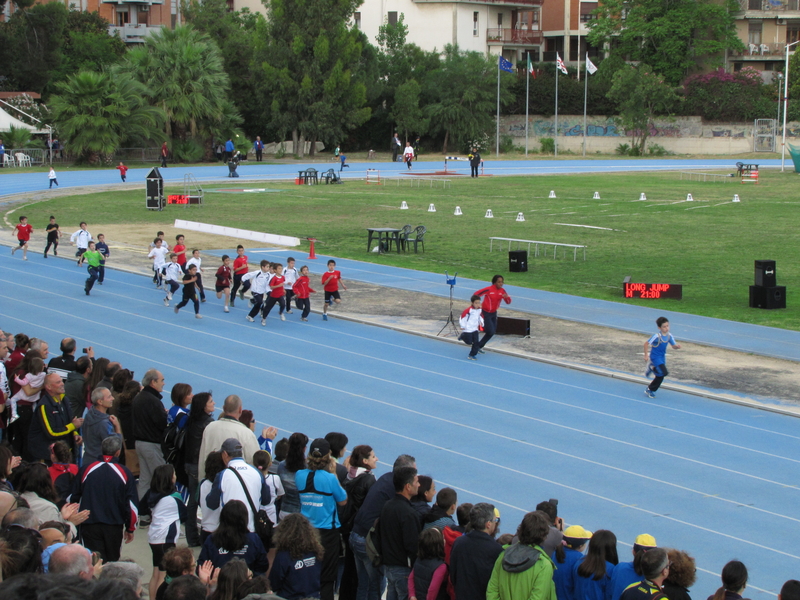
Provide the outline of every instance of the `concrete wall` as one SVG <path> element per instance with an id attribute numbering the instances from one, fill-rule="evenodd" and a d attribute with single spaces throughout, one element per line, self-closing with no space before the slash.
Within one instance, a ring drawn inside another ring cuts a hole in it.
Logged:
<path id="1" fill-rule="evenodd" d="M 719 154 L 752 152 L 754 147 L 754 123 L 704 123 L 700 117 L 679 117 L 672 120 L 656 120 L 647 143 L 655 143 L 676 154 Z M 618 129 L 612 117 L 587 116 L 586 140 L 587 153 L 611 153 L 621 144 L 630 143 L 630 136 Z M 583 116 L 559 115 L 558 126 L 558 145 L 560 150 L 570 150 L 582 153 L 583 135 Z M 540 137 L 555 137 L 555 118 L 531 115 L 529 119 L 529 148 L 538 148 Z M 501 118 L 501 135 L 511 135 L 518 146 L 524 146 L 525 130 L 525 115 L 509 115 Z M 789 123 L 787 127 L 787 140 L 800 141 L 800 123 Z M 777 131 L 776 148 L 780 148 L 780 126 Z"/>

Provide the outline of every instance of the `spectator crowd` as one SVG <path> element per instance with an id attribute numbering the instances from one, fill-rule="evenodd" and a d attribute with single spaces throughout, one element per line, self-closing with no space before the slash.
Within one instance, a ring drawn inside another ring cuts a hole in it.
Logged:
<path id="1" fill-rule="evenodd" d="M 254 414 L 236 394 L 223 398 L 219 417 L 212 392 L 194 390 L 190 384 L 168 381 L 155 367 L 136 379 L 133 372 L 87 347 L 78 352 L 75 338 L 61 340 L 60 355 L 52 357 L 46 341 L 0 330 L 0 521 L 0 598 L 130 600 L 146 594 L 156 600 L 306 599 L 344 600 L 426 600 L 690 600 L 696 571 L 694 558 L 685 551 L 661 546 L 646 532 L 634 538 L 631 556 L 618 556 L 616 535 L 610 530 L 589 531 L 577 524 L 566 526 L 555 499 L 543 501 L 500 536 L 501 512 L 490 503 L 460 503 L 454 488 L 437 489 L 434 478 L 419 474 L 416 458 L 406 453 L 394 458 L 392 470 L 378 477 L 376 449 L 363 443 L 351 447 L 347 434 L 331 431 L 313 438 L 299 431 L 279 439 L 276 427 L 258 427 Z M 720 588 L 706 591 L 708 600 L 743 600 L 749 575 L 743 562 L 732 560 L 722 570 Z M 153 559 L 146 566 L 124 558 L 124 546 L 146 534 Z M 778 600 L 800 600 L 800 580 L 784 583 Z"/>

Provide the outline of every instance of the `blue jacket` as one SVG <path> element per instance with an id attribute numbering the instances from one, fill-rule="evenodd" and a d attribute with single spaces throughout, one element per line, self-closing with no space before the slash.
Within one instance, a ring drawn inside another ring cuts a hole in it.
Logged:
<path id="1" fill-rule="evenodd" d="M 575 600 L 575 585 L 574 581 L 575 575 L 575 564 L 583 560 L 583 554 L 579 551 L 568 548 L 564 548 L 565 552 L 565 563 L 560 563 L 556 561 L 555 551 L 551 557 L 555 566 L 555 570 L 553 576 L 558 600 Z"/>
<path id="2" fill-rule="evenodd" d="M 242 548 L 232 551 L 218 547 L 214 542 L 214 534 L 208 536 L 199 555 L 198 564 L 202 565 L 209 559 L 215 568 L 220 568 L 234 558 L 238 558 L 244 560 L 248 567 L 253 573 L 254 577 L 266 573 L 269 567 L 266 551 L 259 537 L 254 533 L 248 533 L 246 542 Z"/>
<path id="3" fill-rule="evenodd" d="M 232 141 L 233 140 L 228 140 L 225 144 L 225 148 L 226 152 L 233 152 L 234 150 L 234 145 Z"/>
<path id="4" fill-rule="evenodd" d="M 270 573 L 269 578 L 273 593 L 287 600 L 298 600 L 306 598 L 320 598 L 320 580 L 322 569 L 322 560 L 311 554 L 307 554 L 301 560 L 295 560 L 285 551 L 279 551 L 276 555 Z"/>
<path id="5" fill-rule="evenodd" d="M 577 571 L 583 559 L 575 563 L 573 567 L 574 579 L 574 600 L 610 600 L 612 591 L 611 578 L 614 570 L 614 566 L 611 562 L 606 562 L 606 575 L 599 580 L 596 580 L 592 577 L 583 577 L 578 574 Z"/>
<path id="6" fill-rule="evenodd" d="M 99 460 L 87 461 L 73 480 L 72 489 L 66 501 L 80 504 L 80 510 L 91 510 L 90 515 L 85 524 L 124 525 L 127 531 L 135 532 L 138 516 L 138 495 L 135 478 L 127 467 L 118 463 L 113 457 L 103 456 Z"/>
<path id="7" fill-rule="evenodd" d="M 101 447 L 102 442 L 105 438 L 115 434 L 114 428 L 107 413 L 103 413 L 93 406 L 86 413 L 85 419 L 81 429 L 84 447 L 84 461 L 88 463 L 100 460 L 102 456 Z"/>

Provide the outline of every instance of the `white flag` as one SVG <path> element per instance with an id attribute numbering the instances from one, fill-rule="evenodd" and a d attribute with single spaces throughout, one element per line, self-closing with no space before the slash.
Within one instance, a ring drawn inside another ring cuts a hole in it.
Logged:
<path id="1" fill-rule="evenodd" d="M 563 61 L 560 57 L 558 53 L 557 54 L 557 67 L 563 74 L 567 75 L 568 73 L 567 69 Z"/>
<path id="2" fill-rule="evenodd" d="M 598 67 L 591 62 L 587 52 L 586 59 L 586 68 L 587 72 L 591 75 L 598 71 Z"/>

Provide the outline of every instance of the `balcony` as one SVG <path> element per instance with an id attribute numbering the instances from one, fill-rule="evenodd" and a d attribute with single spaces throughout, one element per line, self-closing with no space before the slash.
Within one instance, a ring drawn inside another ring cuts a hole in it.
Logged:
<path id="1" fill-rule="evenodd" d="M 144 43 L 146 37 L 162 28 L 159 26 L 150 26 L 138 24 L 126 24 L 123 26 L 108 26 L 110 36 L 118 33 L 123 42 L 131 44 Z"/>
<path id="2" fill-rule="evenodd" d="M 456 3 L 472 4 L 491 5 L 501 5 L 507 7 L 541 7 L 543 3 L 543 0 L 414 0 L 415 3 L 445 3 L 449 4 Z"/>
<path id="3" fill-rule="evenodd" d="M 528 30 L 505 28 L 491 28 L 487 30 L 487 43 L 490 45 L 518 45 L 523 46 L 538 45 L 543 43 L 543 33 L 539 30 L 532 31 Z"/>
<path id="4" fill-rule="evenodd" d="M 773 61 L 779 59 L 783 59 L 785 44 L 781 43 L 774 43 L 770 44 L 744 44 L 748 48 L 743 52 L 733 52 L 731 57 L 746 61 L 757 61 L 768 60 Z M 794 49 L 790 49 L 791 54 Z"/>
<path id="5" fill-rule="evenodd" d="M 746 12 L 758 11 L 760 19 L 765 17 L 764 12 L 773 13 L 779 13 L 783 14 L 792 11 L 796 12 L 800 10 L 800 0 L 738 0 L 740 10 Z"/>

